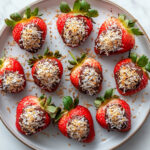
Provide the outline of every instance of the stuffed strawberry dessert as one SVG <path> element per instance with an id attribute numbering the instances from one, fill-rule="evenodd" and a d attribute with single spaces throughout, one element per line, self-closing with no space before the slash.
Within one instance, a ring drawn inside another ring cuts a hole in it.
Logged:
<path id="1" fill-rule="evenodd" d="M 38 51 L 42 46 L 45 40 L 47 31 L 47 27 L 45 23 L 38 13 L 38 8 L 35 8 L 33 12 L 32 13 L 30 8 L 27 8 L 22 18 L 21 14 L 15 13 L 11 15 L 10 14 L 10 19 L 5 19 L 5 23 L 14 30 L 12 32 L 14 39 L 20 47 L 20 48 L 32 53 L 34 53 Z"/>
<path id="2" fill-rule="evenodd" d="M 0 89 L 5 92 L 8 93 L 17 93 L 23 91 L 26 85 L 26 81 L 23 68 L 22 67 L 20 63 L 16 59 L 12 58 L 8 57 L 10 58 L 1 58 L 0 61 Z"/>
<path id="3" fill-rule="evenodd" d="M 97 10 L 95 10 L 91 9 L 90 4 L 89 4 L 84 0 L 76 0 L 74 3 L 72 11 L 69 6 L 66 2 L 62 2 L 60 5 L 60 9 L 63 14 L 62 14 L 58 17 L 57 24 L 57 28 L 59 33 L 63 40 L 63 41 L 67 46 L 72 47 L 77 47 L 87 39 L 91 32 L 93 28 L 92 19 L 92 17 L 97 17 L 98 15 L 98 14 Z"/>
<path id="4" fill-rule="evenodd" d="M 125 132 L 130 130 L 131 126 L 131 116 L 130 107 L 125 101 L 120 99 L 118 96 L 114 95 L 113 94 L 113 89 L 110 89 L 105 92 L 104 96 L 101 96 L 96 99 L 94 103 L 97 109 L 96 118 L 97 122 L 104 128 L 108 130 L 108 131 L 115 130 L 122 132 Z"/>
<path id="5" fill-rule="evenodd" d="M 63 98 L 64 110 L 59 114 L 57 116 L 55 121 L 58 121 L 58 127 L 62 134 L 67 137 L 78 141 L 81 142 L 89 143 L 93 141 L 95 136 L 94 126 L 93 124 L 93 120 L 91 115 L 88 109 L 82 106 L 78 105 L 79 101 L 77 97 L 76 99 L 75 97 L 74 102 L 70 96 L 67 96 Z"/>
<path id="6" fill-rule="evenodd" d="M 147 86 L 149 77 L 147 72 L 150 72 L 150 62 L 149 62 L 147 57 L 143 55 L 144 56 L 138 57 L 136 53 L 131 53 L 130 56 L 130 58 L 127 58 L 122 60 L 117 63 L 114 69 L 114 75 L 116 83 L 117 89 L 120 94 L 125 96 L 134 94 L 140 91 L 146 87 Z"/>
<path id="7" fill-rule="evenodd" d="M 102 72 L 102 68 L 99 62 L 96 60 L 92 58 L 87 58 L 85 53 L 79 58 L 78 56 L 77 60 L 70 51 L 70 55 L 71 55 L 73 59 L 71 62 L 69 59 L 69 62 L 72 66 L 68 68 L 71 69 L 70 78 L 71 81 L 74 86 L 81 92 L 85 94 L 87 94 L 91 96 L 95 95 L 101 91 L 102 87 L 102 83 L 103 77 Z"/>
<path id="8" fill-rule="evenodd" d="M 37 85 L 43 89 L 48 91 L 49 92 L 54 92 L 57 88 L 61 80 L 61 79 L 63 72 L 63 68 L 62 63 L 57 59 L 61 57 L 61 54 L 57 51 L 53 54 L 54 53 L 48 50 L 50 49 L 47 49 L 44 54 L 44 56 L 39 55 L 38 58 L 34 57 L 28 60 L 29 65 L 32 67 L 32 74 L 34 81 Z"/>
<path id="9" fill-rule="evenodd" d="M 50 97 L 47 99 L 45 95 L 40 96 L 42 97 L 31 96 L 27 96 L 22 99 L 19 103 L 17 107 L 16 116 L 16 126 L 19 132 L 20 132 L 25 135 L 32 135 L 37 133 L 49 126 L 51 119 L 55 118 L 55 117 L 60 110 L 60 108 L 56 107 L 52 104 L 51 103 L 51 97 Z"/>
<path id="10" fill-rule="evenodd" d="M 127 20 L 125 15 L 119 15 L 119 17 L 118 18 L 112 17 L 105 21 L 100 28 L 98 35 L 95 42 L 95 50 L 96 54 L 105 55 L 110 56 L 108 55 L 117 54 L 123 53 L 129 51 L 134 47 L 135 43 L 135 39 L 134 35 L 143 35 L 143 34 L 139 29 L 134 27 L 135 23 L 135 21 L 131 20 Z"/>

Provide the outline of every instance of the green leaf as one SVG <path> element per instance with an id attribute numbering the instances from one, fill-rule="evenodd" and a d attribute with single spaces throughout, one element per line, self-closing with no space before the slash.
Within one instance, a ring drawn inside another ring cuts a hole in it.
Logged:
<path id="1" fill-rule="evenodd" d="M 137 59 L 137 54 L 135 53 L 130 53 L 130 57 L 135 64 Z"/>
<path id="2" fill-rule="evenodd" d="M 28 19 L 29 18 L 31 17 L 31 9 L 28 7 L 25 12 L 25 13 L 24 17 Z"/>
<path id="3" fill-rule="evenodd" d="M 73 59 L 76 63 L 77 65 L 78 63 L 74 55 L 69 51 L 69 53 Z"/>
<path id="4" fill-rule="evenodd" d="M 141 31 L 137 28 L 131 28 L 132 33 L 135 35 L 143 35 L 143 32 Z"/>
<path id="5" fill-rule="evenodd" d="M 80 11 L 80 7 L 81 5 L 80 0 L 76 0 L 74 3 L 73 8 L 74 13 L 75 12 L 79 12 Z"/>
<path id="6" fill-rule="evenodd" d="M 82 0 L 80 3 L 81 7 L 80 5 L 80 11 L 85 12 L 87 12 L 90 8 L 90 4 L 84 0 Z"/>
<path id="7" fill-rule="evenodd" d="M 44 94 L 39 97 L 41 99 L 42 99 L 46 96 Z"/>
<path id="8" fill-rule="evenodd" d="M 112 88 L 108 90 L 107 90 L 104 95 L 104 99 L 110 99 L 113 95 L 113 93 L 114 89 Z"/>
<path id="9" fill-rule="evenodd" d="M 47 106 L 46 111 L 50 114 L 51 118 L 55 118 L 57 114 L 57 113 L 60 109 L 60 108 L 52 105 L 51 106 Z"/>
<path id="10" fill-rule="evenodd" d="M 12 20 L 9 19 L 5 19 L 5 23 L 8 24 L 6 25 L 13 28 L 16 24 L 16 22 Z"/>
<path id="11" fill-rule="evenodd" d="M 20 21 L 22 19 L 21 15 L 17 13 L 14 13 L 10 15 L 10 18 L 15 21 Z"/>
<path id="12" fill-rule="evenodd" d="M 73 106 L 73 101 L 71 97 L 70 96 L 67 96 L 63 97 L 63 103 L 64 107 L 66 110 L 70 110 Z"/>
<path id="13" fill-rule="evenodd" d="M 71 11 L 71 10 L 69 6 L 66 2 L 61 2 L 60 7 L 61 12 L 66 13 L 72 12 Z"/>
<path id="14" fill-rule="evenodd" d="M 148 63 L 145 67 L 146 71 L 150 72 L 150 62 L 148 62 Z"/>
<path id="15" fill-rule="evenodd" d="M 122 21 L 124 21 L 126 17 L 124 14 L 119 14 L 119 17 L 118 18 Z"/>
<path id="16" fill-rule="evenodd" d="M 74 101 L 74 109 L 79 103 L 79 98 L 75 98 Z"/>
<path id="17" fill-rule="evenodd" d="M 31 16 L 38 16 L 39 9 L 37 8 L 36 7 L 32 13 L 31 11 Z"/>
<path id="18" fill-rule="evenodd" d="M 46 104 L 49 105 L 50 105 L 52 99 L 51 96 L 47 99 Z"/>
<path id="19" fill-rule="evenodd" d="M 3 60 L 1 58 L 0 60 L 0 65 L 4 64 L 3 63 Z"/>
<path id="20" fill-rule="evenodd" d="M 85 52 L 84 55 L 83 53 L 80 59 L 81 59 L 81 62 L 86 56 Z"/>
<path id="21" fill-rule="evenodd" d="M 92 9 L 88 11 L 87 14 L 88 17 L 97 17 L 99 14 L 97 10 Z"/>
<path id="22" fill-rule="evenodd" d="M 68 62 L 72 65 L 76 65 L 77 63 L 73 60 L 68 60 Z"/>
<path id="23" fill-rule="evenodd" d="M 59 58 L 63 56 L 60 54 L 58 50 L 56 52 L 55 50 L 54 57 Z"/>
<path id="24" fill-rule="evenodd" d="M 128 20 L 128 26 L 129 28 L 134 27 L 136 21 L 134 20 Z"/>
<path id="25" fill-rule="evenodd" d="M 55 118 L 55 123 L 57 123 L 60 119 L 60 117 L 61 119 L 64 114 L 63 112 L 60 113 L 58 113 Z"/>
<path id="26" fill-rule="evenodd" d="M 138 59 L 137 64 L 139 67 L 145 67 L 147 65 L 148 61 L 148 60 L 147 56 L 144 55 L 142 56 Z"/>
<path id="27" fill-rule="evenodd" d="M 49 52 L 49 48 L 47 48 L 44 52 L 44 56 L 46 56 Z"/>
<path id="28" fill-rule="evenodd" d="M 98 106 L 100 106 L 102 102 L 99 100 L 95 100 L 94 103 L 95 107 L 98 108 L 100 107 Z"/>

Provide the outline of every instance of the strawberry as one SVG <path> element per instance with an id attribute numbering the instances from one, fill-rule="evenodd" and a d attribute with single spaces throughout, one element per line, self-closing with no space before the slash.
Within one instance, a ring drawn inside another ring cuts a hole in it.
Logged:
<path id="1" fill-rule="evenodd" d="M 135 23 L 135 21 L 126 19 L 126 16 L 124 15 L 119 15 L 119 17 L 118 18 L 112 17 L 105 21 L 100 28 L 98 35 L 95 41 L 95 53 L 97 54 L 110 56 L 108 55 L 117 54 L 123 53 L 129 51 L 134 47 L 135 43 L 135 39 L 134 35 L 143 35 L 143 34 L 139 29 L 134 27 Z"/>
<path id="2" fill-rule="evenodd" d="M 51 119 L 55 118 L 55 117 L 60 110 L 57 106 L 56 108 L 52 103 L 51 105 L 51 97 L 47 98 L 45 95 L 39 96 L 41 97 L 31 96 L 31 95 L 23 98 L 19 103 L 17 107 L 16 114 L 16 127 L 18 130 L 20 132 L 25 135 L 32 135 L 44 129 L 50 125 Z"/>
<path id="3" fill-rule="evenodd" d="M 74 102 L 70 96 L 67 96 L 63 98 L 64 110 L 57 115 L 55 119 L 56 123 L 58 120 L 58 127 L 62 134 L 67 137 L 78 141 L 81 142 L 89 143 L 93 141 L 95 136 L 94 126 L 93 124 L 93 120 L 91 115 L 88 109 L 80 105 L 78 105 L 79 101 L 79 99 L 77 98 L 74 99 Z"/>
<path id="4" fill-rule="evenodd" d="M 99 62 L 96 60 L 92 58 L 87 58 L 85 53 L 82 55 L 80 59 L 79 57 L 76 59 L 71 52 L 70 53 L 70 54 L 74 60 L 72 61 L 69 60 L 69 63 L 74 66 L 69 68 L 70 70 L 71 68 L 70 79 L 71 81 L 74 86 L 81 92 L 85 94 L 91 95 L 92 96 L 100 92 L 102 88 L 102 83 L 103 77 L 102 72 L 102 68 Z"/>
<path id="5" fill-rule="evenodd" d="M 72 47 L 77 47 L 87 39 L 93 29 L 92 18 L 93 17 L 97 17 L 98 15 L 98 11 L 90 8 L 90 4 L 88 3 L 84 0 L 76 0 L 74 3 L 73 8 L 72 10 L 66 2 L 62 2 L 60 5 L 60 11 L 64 14 L 59 15 L 57 22 L 57 28 L 59 33 L 62 38 L 63 41 L 67 46 Z"/>
<path id="6" fill-rule="evenodd" d="M 30 59 L 29 59 L 28 63 L 32 68 L 32 76 L 34 80 L 35 84 L 36 84 L 43 89 L 48 91 L 49 92 L 54 92 L 57 88 L 61 80 L 61 79 L 63 72 L 63 67 L 61 62 L 56 58 L 60 58 L 61 56 L 61 54 L 57 50 L 53 55 L 53 52 L 49 51 L 48 47 L 44 54 L 44 56 L 38 55 L 38 58 L 34 57 Z"/>
<path id="7" fill-rule="evenodd" d="M 125 101 L 120 99 L 118 96 L 114 95 L 113 94 L 114 89 L 110 89 L 105 92 L 104 96 L 101 96 L 96 99 L 94 103 L 97 109 L 96 118 L 97 121 L 101 126 L 109 131 L 112 130 L 116 130 L 121 132 L 125 132 L 130 130 L 131 126 L 131 116 L 130 107 Z"/>
<path id="8" fill-rule="evenodd" d="M 147 71 L 150 72 L 150 62 L 149 62 L 147 57 L 143 55 L 144 56 L 138 57 L 136 53 L 131 53 L 129 58 L 124 59 L 118 62 L 115 67 L 114 70 L 114 75 L 116 83 L 117 89 L 120 94 L 125 96 L 134 94 L 140 91 L 146 87 L 148 83 L 148 75 Z"/>
<path id="9" fill-rule="evenodd" d="M 0 89 L 5 92 L 8 93 L 17 93 L 23 91 L 26 85 L 26 81 L 23 68 L 22 67 L 20 63 L 20 62 L 13 58 L 7 57 L 9 58 L 6 58 L 4 57 L 0 59 Z"/>
<path id="10" fill-rule="evenodd" d="M 12 32 L 14 39 L 20 47 L 20 48 L 32 53 L 34 53 L 38 51 L 42 46 L 45 40 L 47 31 L 47 27 L 44 21 L 39 17 L 42 16 L 38 14 L 38 8 L 35 8 L 33 12 L 32 12 L 30 8 L 27 8 L 23 16 L 17 13 L 14 13 L 10 15 L 10 19 L 5 19 L 5 23 L 14 30 Z"/>

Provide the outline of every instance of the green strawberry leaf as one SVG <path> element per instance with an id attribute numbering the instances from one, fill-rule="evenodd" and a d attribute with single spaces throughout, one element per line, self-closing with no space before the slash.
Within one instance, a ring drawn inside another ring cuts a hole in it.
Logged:
<path id="1" fill-rule="evenodd" d="M 104 99 L 110 99 L 113 95 L 114 89 L 112 88 L 108 90 L 107 90 L 104 95 Z"/>
<path id="2" fill-rule="evenodd" d="M 73 59 L 76 63 L 77 65 L 78 63 L 74 55 L 69 51 L 69 53 Z"/>
<path id="3" fill-rule="evenodd" d="M 46 104 L 46 105 L 50 105 L 52 98 L 51 96 L 47 99 Z"/>
<path id="4" fill-rule="evenodd" d="M 61 2 L 60 7 L 61 12 L 66 13 L 72 12 L 71 11 L 71 10 L 69 6 L 66 2 Z"/>
<path id="5" fill-rule="evenodd" d="M 118 16 L 119 20 L 124 21 L 126 18 L 127 17 L 123 14 L 119 14 L 119 18 Z"/>
<path id="6" fill-rule="evenodd" d="M 145 67 L 147 65 L 148 61 L 148 60 L 147 56 L 144 55 L 140 57 L 137 61 L 137 65 L 140 67 Z"/>
<path id="7" fill-rule="evenodd" d="M 78 97 L 74 99 L 74 109 L 79 103 L 79 98 Z"/>
<path id="8" fill-rule="evenodd" d="M 13 28 L 16 24 L 16 22 L 12 20 L 8 19 L 5 19 L 5 21 L 6 25 Z"/>
<path id="9" fill-rule="evenodd" d="M 25 12 L 24 17 L 24 18 L 28 18 L 27 19 L 31 17 L 31 10 L 28 6 Z"/>
<path id="10" fill-rule="evenodd" d="M 145 67 L 146 71 L 150 72 L 150 63 L 149 61 Z"/>
<path id="11" fill-rule="evenodd" d="M 92 9 L 88 11 L 86 15 L 87 16 L 91 18 L 92 17 L 97 17 L 99 14 L 97 10 Z"/>
<path id="12" fill-rule="evenodd" d="M 143 35 L 143 32 L 141 31 L 137 28 L 131 28 L 132 33 L 135 35 Z"/>
<path id="13" fill-rule="evenodd" d="M 130 57 L 135 64 L 137 59 L 137 54 L 135 53 L 130 53 Z"/>
<path id="14" fill-rule="evenodd" d="M 69 110 L 73 107 L 73 101 L 71 97 L 69 96 L 65 96 L 64 98 L 63 96 L 63 101 L 64 109 Z"/>
<path id="15" fill-rule="evenodd" d="M 54 57 L 57 58 L 63 57 L 62 56 L 57 49 L 54 54 Z"/>
<path id="16" fill-rule="evenodd" d="M 14 13 L 10 15 L 10 18 L 15 21 L 16 21 L 16 22 L 21 20 L 22 19 L 21 15 L 17 13 Z"/>
<path id="17" fill-rule="evenodd" d="M 1 58 L 0 60 L 0 65 L 4 64 L 3 63 L 3 60 Z"/>
<path id="18" fill-rule="evenodd" d="M 39 9 L 37 8 L 36 7 L 32 13 L 31 11 L 31 16 L 38 16 Z"/>
<path id="19" fill-rule="evenodd" d="M 60 110 L 60 108 L 52 105 L 46 107 L 46 111 L 50 114 L 51 118 L 55 118 L 57 114 Z"/>
<path id="20" fill-rule="evenodd" d="M 85 12 L 87 12 L 90 8 L 90 4 L 84 0 L 82 0 L 80 3 L 80 11 Z"/>
<path id="21" fill-rule="evenodd" d="M 74 12 L 79 12 L 80 10 L 81 5 L 80 0 L 77 0 L 74 2 L 73 9 Z"/>
<path id="22" fill-rule="evenodd" d="M 129 28 L 134 27 L 136 21 L 134 20 L 128 20 L 128 26 Z"/>
<path id="23" fill-rule="evenodd" d="M 103 103 L 99 100 L 95 100 L 94 103 L 95 107 L 98 108 L 99 108 L 99 106 Z"/>
<path id="24" fill-rule="evenodd" d="M 77 63 L 73 60 L 68 60 L 68 62 L 72 65 L 76 65 Z"/>

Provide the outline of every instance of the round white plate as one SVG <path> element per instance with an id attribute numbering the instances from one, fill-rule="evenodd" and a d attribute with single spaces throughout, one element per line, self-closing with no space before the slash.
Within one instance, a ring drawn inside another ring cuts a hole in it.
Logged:
<path id="1" fill-rule="evenodd" d="M 78 149 L 83 150 L 96 150 L 101 149 L 106 150 L 114 148 L 118 146 L 124 142 L 136 132 L 141 126 L 145 120 L 149 113 L 150 108 L 149 93 L 150 83 L 147 88 L 135 95 L 128 97 L 120 97 L 128 102 L 131 108 L 132 114 L 132 127 L 130 131 L 126 133 L 110 132 L 100 127 L 96 121 L 95 116 L 96 111 L 93 105 L 94 97 L 90 97 L 79 93 L 80 103 L 80 104 L 88 107 L 91 112 L 93 117 L 96 136 L 94 141 L 89 144 L 79 143 L 65 137 L 61 134 L 56 125 L 55 127 L 51 124 L 48 128 L 43 131 L 42 132 L 30 137 L 25 136 L 21 134 L 16 130 L 15 123 L 15 118 L 17 102 L 19 102 L 24 96 L 37 94 L 39 97 L 41 92 L 40 88 L 35 85 L 32 81 L 32 78 L 29 74 L 31 71 L 26 61 L 33 56 L 31 54 L 20 49 L 13 41 L 11 29 L 7 27 L 4 27 L 0 35 L 0 50 L 1 58 L 5 53 L 7 57 L 8 56 L 17 57 L 23 66 L 25 70 L 28 81 L 25 89 L 22 93 L 16 94 L 10 94 L 0 95 L 0 115 L 1 119 L 8 129 L 20 140 L 27 145 L 34 149 L 47 150 L 69 149 L 76 150 Z M 59 50 L 65 57 L 62 61 L 64 69 L 64 72 L 61 84 L 56 92 L 52 94 L 46 93 L 47 96 L 51 95 L 56 105 L 61 105 L 63 96 L 71 95 L 71 96 L 75 93 L 76 96 L 79 92 L 72 86 L 69 80 L 68 71 L 66 71 L 67 65 L 68 65 L 67 60 L 71 58 L 68 53 L 68 50 L 70 50 L 77 56 L 79 56 L 81 52 L 89 51 L 89 56 L 93 57 L 99 61 L 102 65 L 103 69 L 104 80 L 103 85 L 103 91 L 99 94 L 103 94 L 106 89 L 111 87 L 115 87 L 114 77 L 112 77 L 115 64 L 123 57 L 127 57 L 128 53 L 120 55 L 100 58 L 95 56 L 94 49 L 94 41 L 97 35 L 98 29 L 105 19 L 109 18 L 111 16 L 118 16 L 118 13 L 126 14 L 129 19 L 134 19 L 129 13 L 118 6 L 110 2 L 106 1 L 94 0 L 90 1 L 92 8 L 98 9 L 99 13 L 99 17 L 95 18 L 94 30 L 91 34 L 87 41 L 81 46 L 77 48 L 72 49 L 64 45 L 60 37 L 56 28 L 56 23 L 59 6 L 61 0 L 46 0 L 44 1 L 38 1 L 30 6 L 33 8 L 36 7 L 40 7 L 40 12 L 43 13 L 42 18 L 46 21 L 48 29 L 46 41 L 43 47 L 35 56 L 38 54 L 43 54 L 43 50 L 45 50 L 48 46 L 52 51 Z M 140 37 L 136 37 L 136 46 L 137 44 L 136 52 L 140 54 L 144 54 L 150 58 L 150 48 L 149 41 L 146 35 Z M 65 0 L 72 5 L 73 1 Z M 137 26 L 142 30 L 143 30 L 139 24 Z M 72 88 L 72 92 L 68 90 Z"/>

